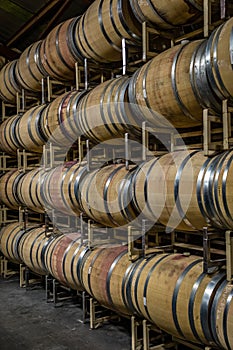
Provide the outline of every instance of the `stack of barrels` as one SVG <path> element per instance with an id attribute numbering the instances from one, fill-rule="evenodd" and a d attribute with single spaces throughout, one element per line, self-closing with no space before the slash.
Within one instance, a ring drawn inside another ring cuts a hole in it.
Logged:
<path id="1" fill-rule="evenodd" d="M 233 164 L 233 151 L 228 151 L 207 159 L 203 151 L 193 150 L 175 152 L 151 159 L 139 165 L 130 165 L 127 169 L 124 163 L 111 164 L 88 171 L 87 162 L 69 162 L 52 169 L 37 168 L 25 173 L 20 172 L 16 169 L 4 174 L 0 179 L 1 202 L 12 209 L 17 209 L 20 205 L 38 213 L 49 212 L 53 209 L 62 216 L 78 216 L 82 213 L 89 218 L 105 227 L 119 227 L 123 229 L 129 224 L 137 226 L 141 225 L 142 219 L 146 219 L 153 224 L 160 223 L 168 230 L 175 229 L 182 231 L 193 231 L 202 230 L 205 225 L 222 230 L 233 228 L 233 220 L 232 216 L 233 206 L 231 198 L 232 190 Z"/>
<path id="2" fill-rule="evenodd" d="M 103 305 L 123 315 L 137 315 L 146 319 L 160 328 L 178 338 L 192 342 L 224 349 L 232 349 L 233 345 L 232 328 L 233 291 L 231 283 L 227 282 L 223 269 L 211 275 L 203 273 L 203 262 L 201 258 L 196 256 L 187 256 L 180 254 L 153 254 L 147 259 L 142 258 L 133 263 L 128 258 L 128 250 L 126 246 L 106 244 L 94 249 L 89 249 L 84 242 L 81 242 L 80 234 L 76 233 L 63 234 L 47 237 L 43 227 L 29 227 L 24 231 L 17 222 L 2 228 L 0 238 L 1 249 L 5 256 L 12 261 L 27 264 L 34 273 L 44 274 L 49 273 L 65 286 L 75 290 L 85 290 L 93 297 Z"/>
<path id="3" fill-rule="evenodd" d="M 223 100 L 227 100 L 230 106 L 233 102 L 232 37 L 233 17 L 212 32 L 209 38 L 177 45 L 163 52 L 136 70 L 132 76 L 116 77 L 102 83 L 91 90 L 70 90 L 49 103 L 32 107 L 24 113 L 7 118 L 0 126 L 0 150 L 15 157 L 18 149 L 42 154 L 44 145 L 49 142 L 66 151 L 81 137 L 91 140 L 95 145 L 106 141 L 117 144 L 126 134 L 139 142 L 141 135 L 141 126 L 144 121 L 150 126 L 170 130 L 202 126 L 202 108 L 208 108 L 212 114 L 221 116 Z M 184 232 L 202 230 L 204 225 L 221 231 L 233 228 L 232 174 L 233 168 L 233 154 L 231 150 L 207 158 L 201 150 L 183 150 L 155 157 L 140 164 L 125 165 L 124 161 L 109 162 L 100 167 L 89 168 L 87 162 L 70 161 L 50 169 L 41 167 L 25 172 L 13 169 L 0 175 L 0 202 L 12 210 L 17 210 L 20 205 L 38 213 L 54 210 L 62 215 L 77 216 L 83 214 L 103 227 L 116 228 L 127 231 L 128 225 L 140 226 L 143 218 L 149 222 L 163 224 L 165 232 L 176 229 Z M 0 249 L 7 258 L 16 263 L 24 263 L 34 272 L 42 275 L 50 274 L 64 285 L 76 290 L 85 290 L 103 305 L 124 315 L 137 315 L 146 319 L 168 333 L 191 342 L 228 349 L 233 348 L 232 325 L 233 294 L 232 287 L 227 281 L 223 270 L 212 275 L 203 274 L 202 260 L 196 256 L 186 256 L 178 254 L 153 254 L 147 259 L 138 259 L 135 263 L 128 260 L 127 247 L 107 244 L 91 250 L 77 232 L 50 236 L 42 225 L 35 226 L 30 223 L 25 230 L 17 222 L 3 228 L 0 234 Z M 75 63 L 87 59 L 105 67 L 122 59 L 122 39 L 126 39 L 130 57 L 138 54 L 141 41 L 141 24 L 145 22 L 164 32 L 188 24 L 194 24 L 201 20 L 202 0 L 178 0 L 172 1 L 96 0 L 81 17 L 69 19 L 55 27 L 44 40 L 34 43 L 23 52 L 19 59 L 5 65 L 0 72 L 0 96 L 3 100 L 15 104 L 16 94 L 23 89 L 31 93 L 38 93 L 41 89 L 42 78 L 49 77 L 70 84 L 75 78 Z"/>
<path id="4" fill-rule="evenodd" d="M 101 84 L 90 91 L 72 91 L 60 96 L 49 104 L 33 107 L 22 115 L 9 118 L 0 126 L 0 149 L 11 154 L 15 154 L 18 148 L 36 152 L 42 152 L 42 145 L 49 141 L 69 148 L 81 135 L 97 143 L 112 139 L 121 138 L 125 132 L 130 132 L 134 138 L 140 137 L 141 124 L 145 121 L 153 127 L 184 128 L 201 125 L 203 108 L 207 108 L 216 115 L 221 115 L 222 107 L 222 101 L 227 99 L 231 106 L 233 98 L 233 90 L 231 82 L 233 78 L 231 50 L 231 36 L 233 19 L 230 19 L 214 31 L 209 39 L 196 41 L 176 46 L 163 52 L 138 69 L 131 78 L 126 76 L 112 79 Z M 1 84 L 4 79 L 0 79 Z"/>
<path id="5" fill-rule="evenodd" d="M 86 58 L 102 64 L 120 61 L 122 54 L 122 38 L 126 39 L 127 44 L 133 55 L 140 45 L 141 39 L 141 24 L 145 21 L 159 28 L 165 29 L 169 29 L 189 23 L 195 23 L 198 17 L 201 18 L 202 10 L 202 0 L 188 1 L 180 0 L 173 1 L 171 5 L 167 2 L 163 5 L 154 0 L 138 3 L 137 1 L 109 0 L 95 0 L 85 13 L 80 17 L 72 18 L 58 25 L 50 32 L 46 38 L 31 45 L 21 54 L 20 58 L 9 63 L 0 71 L 0 96 L 6 101 L 15 103 L 15 96 L 22 88 L 31 91 L 38 92 L 41 88 L 41 81 L 43 77 L 49 76 L 57 80 L 70 82 L 74 80 L 74 70 L 75 62 L 81 62 Z M 177 8 L 179 8 L 179 16 L 177 13 Z"/>

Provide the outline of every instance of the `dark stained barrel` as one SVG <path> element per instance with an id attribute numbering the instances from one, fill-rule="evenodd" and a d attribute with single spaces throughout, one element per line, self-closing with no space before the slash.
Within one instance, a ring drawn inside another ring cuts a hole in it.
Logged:
<path id="1" fill-rule="evenodd" d="M 171 28 L 175 26 L 180 26 L 188 23 L 189 24 L 196 21 L 198 18 L 200 19 L 203 8 L 203 0 L 187 0 L 189 1 L 181 0 L 170 1 L 168 0 L 164 1 L 154 0 L 145 0 L 141 1 L 135 0 L 129 0 L 134 13 L 138 20 L 142 23 L 147 22 L 158 28 L 167 29 Z"/>
<path id="2" fill-rule="evenodd" d="M 0 71 L 0 95 L 1 99 L 7 102 L 14 104 L 16 104 L 16 94 L 21 91 L 21 88 L 19 82 L 17 81 L 16 74 L 16 68 L 17 60 L 7 63 Z"/>
<path id="3" fill-rule="evenodd" d="M 126 77 L 119 78 L 110 80 L 99 85 L 88 93 L 87 95 L 83 97 L 78 106 L 77 114 L 74 117 L 78 128 L 84 136 L 96 142 L 100 142 L 112 139 L 124 137 L 125 132 L 130 131 L 131 135 L 138 135 L 138 127 L 141 126 L 136 117 L 131 111 L 129 107 L 128 94 L 128 87 L 130 79 Z"/>
<path id="4" fill-rule="evenodd" d="M 45 228 L 39 227 L 31 230 L 26 233 L 20 241 L 19 248 L 19 253 L 20 257 L 24 263 L 26 265 L 34 272 L 40 275 L 44 275 L 48 273 L 45 266 L 45 255 L 46 249 L 49 243 L 52 238 L 46 235 Z"/>
<path id="5" fill-rule="evenodd" d="M 104 1 L 100 0 L 96 0 L 81 17 L 78 23 L 76 34 L 76 44 L 83 57 L 85 57 L 101 63 L 108 62 L 120 61 L 122 56 L 121 52 L 122 44 L 122 39 L 125 38 L 129 45 L 140 45 L 141 28 L 133 14 L 128 1 L 118 0 L 108 0 Z"/>
<path id="6" fill-rule="evenodd" d="M 41 168 L 36 168 L 36 169 L 23 174 L 23 175 L 20 179 L 17 185 L 17 197 L 22 206 L 24 206 L 33 211 L 40 213 L 44 213 L 44 206 L 43 195 L 41 192 L 42 185 L 44 177 L 46 173 L 45 169 Z"/>
<path id="7" fill-rule="evenodd" d="M 49 171 L 47 173 L 42 184 L 42 190 L 44 202 L 47 209 L 53 208 L 59 212 L 73 216 L 73 215 L 77 216 L 83 211 L 80 200 L 80 185 L 82 180 L 87 173 L 86 163 L 80 164 L 74 161 L 75 162 L 68 162 Z"/>
<path id="8" fill-rule="evenodd" d="M 19 245 L 20 241 L 26 232 L 25 231 L 18 222 L 17 222 L 10 224 L 2 228 L 0 232 L 0 249 L 4 256 L 9 260 L 15 263 L 22 263 L 22 260 L 20 259 L 19 252 Z"/>
<path id="9" fill-rule="evenodd" d="M 47 107 L 45 113 L 43 117 L 43 123 L 45 126 L 45 130 L 47 139 L 57 145 L 70 148 L 71 145 L 81 136 L 81 132 L 79 128 L 78 129 L 77 115 L 79 107 L 79 102 L 82 98 L 88 91 L 81 91 L 81 92 L 74 90 L 75 91 L 67 92 L 53 100 Z"/>
<path id="10" fill-rule="evenodd" d="M 71 233 L 55 236 L 48 246 L 45 256 L 45 260 L 46 268 L 52 276 L 64 285 L 69 287 L 75 290 L 83 290 L 83 286 L 81 284 L 80 273 L 78 272 L 78 268 L 81 262 L 84 255 L 87 250 L 85 246 L 81 244 L 81 239 L 80 234 L 76 233 Z"/>
<path id="11" fill-rule="evenodd" d="M 43 145 L 47 142 L 47 138 L 45 133 L 43 121 L 44 121 L 43 116 L 45 112 L 46 105 L 40 105 L 31 108 L 22 115 L 19 119 L 16 128 L 16 137 L 20 146 L 19 149 L 25 149 L 32 152 L 42 153 L 43 149 Z"/>
<path id="12" fill-rule="evenodd" d="M 19 146 L 18 140 L 16 134 L 17 125 L 21 116 L 17 115 L 16 116 L 10 117 L 3 121 L 1 125 L 0 126 L 0 150 L 8 154 L 16 155 L 18 149 L 20 145 Z"/>
<path id="13" fill-rule="evenodd" d="M 43 69 L 40 59 L 40 48 L 42 44 L 42 41 L 37 41 L 26 48 L 20 56 L 17 63 L 16 68 L 16 76 L 18 81 L 23 88 L 29 91 L 41 91 L 42 85 L 41 87 L 42 79 L 46 73 Z"/>
<path id="14" fill-rule="evenodd" d="M 93 171 L 87 174 L 84 178 L 79 188 L 81 201 L 81 205 L 84 211 L 89 217 L 103 225 L 113 227 L 123 226 L 135 219 L 137 215 L 133 209 L 129 195 L 128 189 L 134 166 L 130 166 L 130 170 L 127 170 L 124 164 L 113 164 Z"/>
<path id="15" fill-rule="evenodd" d="M 18 210 L 20 204 L 19 199 L 17 195 L 17 187 L 21 178 L 23 177 L 23 174 L 18 171 L 18 169 L 14 169 L 14 170 L 9 171 L 4 174 L 0 177 L 0 200 L 1 204 L 3 204 L 7 207 L 14 210 Z"/>
<path id="16" fill-rule="evenodd" d="M 42 43 L 39 54 L 41 62 L 43 69 L 47 74 L 49 76 L 60 81 L 73 81 L 75 77 L 75 62 L 83 60 L 80 54 L 78 49 L 75 45 L 74 40 L 74 33 L 78 18 L 72 18 L 58 25 L 50 32 L 46 38 Z"/>
<path id="17" fill-rule="evenodd" d="M 128 258 L 126 246 L 119 246 L 110 244 L 101 246 L 95 249 L 88 254 L 83 264 L 82 276 L 82 280 L 85 290 L 97 300 L 101 305 L 114 310 L 120 313 L 128 315 L 129 311 L 124 303 L 122 293 L 122 284 L 124 277 L 124 273 L 131 264 Z"/>

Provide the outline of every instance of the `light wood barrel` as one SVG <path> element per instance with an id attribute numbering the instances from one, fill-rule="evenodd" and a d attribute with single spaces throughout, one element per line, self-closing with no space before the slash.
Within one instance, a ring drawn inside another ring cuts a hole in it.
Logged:
<path id="1" fill-rule="evenodd" d="M 75 290 L 83 290 L 83 286 L 81 284 L 80 274 L 78 270 L 84 256 L 87 251 L 86 247 L 81 244 L 81 239 L 80 234 L 76 233 L 72 233 L 68 234 L 60 235 L 54 238 L 50 243 L 47 249 L 45 259 L 46 268 L 52 276 L 64 285 L 69 287 Z"/>
<path id="2" fill-rule="evenodd" d="M 221 101 L 228 99 L 230 104 L 233 105 L 233 88 L 231 83 L 233 78 L 232 63 L 232 36 L 233 18 L 231 18 L 220 26 L 212 33 L 205 46 L 200 48 L 196 55 L 196 58 L 194 63 L 197 70 L 197 74 L 195 82 L 197 91 L 199 90 L 202 98 L 207 106 L 209 106 L 217 112 L 222 111 L 221 106 Z M 217 96 L 220 106 L 215 103 L 211 95 L 212 91 Z M 205 74 L 203 74 L 203 63 L 205 68 Z"/>
<path id="3" fill-rule="evenodd" d="M 203 108 L 208 108 L 214 113 L 221 114 L 222 108 L 222 101 L 228 98 L 230 106 L 233 102 L 233 90 L 231 82 L 233 78 L 233 74 L 231 60 L 231 32 L 233 24 L 233 19 L 231 19 L 214 31 L 208 40 L 200 40 L 189 43 L 176 46 L 160 54 L 147 63 L 134 74 L 129 85 L 129 99 L 132 112 L 141 115 L 154 126 L 166 126 L 166 121 L 158 117 L 155 112 L 160 112 L 175 128 L 185 128 L 197 125 L 202 123 Z"/>
<path id="4" fill-rule="evenodd" d="M 199 201 L 197 197 L 197 188 L 199 186 L 201 193 L 203 189 L 201 169 L 204 165 L 207 159 L 203 152 L 193 151 L 186 151 L 170 153 L 159 158 L 156 158 L 142 164 L 137 171 L 132 187 L 134 202 L 136 208 L 143 213 L 146 218 L 154 222 L 160 222 L 168 228 L 175 228 L 180 230 L 191 231 L 202 228 L 207 225 L 206 216 L 203 216 L 199 206 Z"/>
<path id="5" fill-rule="evenodd" d="M 112 245 L 104 245 L 95 249 L 88 254 L 83 264 L 82 277 L 83 286 L 87 292 L 91 295 L 102 305 L 123 314 L 129 314 L 129 310 L 125 306 L 122 296 L 122 281 L 126 270 L 131 264 L 128 258 L 126 246 Z"/>
<path id="6" fill-rule="evenodd" d="M 139 134 L 138 129 L 141 125 L 138 121 L 135 115 L 132 114 L 129 108 L 128 97 L 128 87 L 130 79 L 126 77 L 119 78 L 110 80 L 101 84 L 92 90 L 85 96 L 83 97 L 78 106 L 76 121 L 78 130 L 86 137 L 96 142 L 100 142 L 117 138 L 123 138 L 125 133 L 130 131 L 130 134 L 134 136 Z"/>
<path id="7" fill-rule="evenodd" d="M 22 87 L 23 88 L 29 91 L 33 91 L 37 92 L 38 90 L 40 93 L 42 86 L 41 87 L 42 79 L 46 74 L 45 70 L 44 72 L 40 60 L 40 53 L 39 55 L 41 44 L 42 46 L 42 41 L 37 41 L 31 45 L 26 48 L 20 56 L 16 66 L 16 73 L 17 79 Z"/>
<path id="8" fill-rule="evenodd" d="M 43 196 L 41 192 L 43 180 L 46 172 L 43 168 L 38 168 L 36 169 L 28 172 L 23 174 L 23 175 L 20 179 L 17 186 L 17 196 L 22 206 L 24 206 L 33 211 L 40 213 L 44 213 L 44 205 Z"/>
<path id="9" fill-rule="evenodd" d="M 78 18 L 72 18 L 58 25 L 50 32 L 46 38 L 42 43 L 40 50 L 40 55 L 41 63 L 48 76 L 52 77 L 52 78 L 64 81 L 73 81 L 75 77 L 75 64 L 76 60 L 81 61 L 82 57 L 79 53 L 79 51 L 74 42 L 74 35 L 75 28 Z"/>
<path id="10" fill-rule="evenodd" d="M 17 60 L 7 63 L 0 71 L 0 95 L 1 99 L 7 102 L 14 104 L 16 103 L 16 94 L 21 91 L 21 88 L 18 81 L 17 81 L 15 69 L 16 69 Z"/>
<path id="11" fill-rule="evenodd" d="M 227 281 L 223 281 L 222 285 L 219 288 L 217 292 L 213 301 L 213 306 L 211 312 L 211 324 L 212 328 L 211 329 L 216 342 L 218 346 L 224 349 L 233 349 L 233 335 L 232 331 L 233 323 L 233 291 L 232 284 Z"/>
<path id="12" fill-rule="evenodd" d="M 76 44 L 83 57 L 89 58 L 101 63 L 117 61 L 121 60 L 122 39 L 125 37 L 129 45 L 140 44 L 141 29 L 139 24 L 133 14 L 128 1 L 118 0 L 108 0 L 104 1 L 100 0 L 96 0 L 83 15 L 79 21 L 76 32 Z"/>
<path id="13" fill-rule="evenodd" d="M 43 182 L 42 186 L 43 198 L 46 208 L 49 209 L 53 208 L 61 213 L 67 214 L 71 216 L 76 216 L 80 214 L 83 210 L 81 206 L 80 197 L 80 185 L 82 180 L 87 173 L 87 168 L 85 162 L 80 164 L 74 161 L 75 162 L 68 162 L 64 164 L 49 171 L 46 175 Z"/>
<path id="14" fill-rule="evenodd" d="M 127 180 L 131 177 L 131 171 L 127 170 L 124 164 L 112 164 L 114 165 L 109 165 L 91 172 L 86 175 L 81 183 L 79 190 L 80 190 L 81 206 L 86 214 L 95 221 L 100 223 L 105 226 L 116 227 L 123 226 L 135 219 L 136 215 L 131 204 L 131 200 L 128 196 L 128 184 Z M 133 170 L 134 166 L 130 166 L 130 170 Z"/>
<path id="15" fill-rule="evenodd" d="M 232 196 L 231 194 L 233 190 L 232 186 L 233 166 L 233 151 L 221 153 L 213 158 L 207 160 L 201 169 L 198 183 L 197 184 L 197 195 L 200 208 L 204 216 L 208 219 L 212 226 L 222 229 L 232 229 L 233 225 L 233 218 L 232 214 L 233 206 Z"/>
<path id="16" fill-rule="evenodd" d="M 44 121 L 43 116 L 45 112 L 46 105 L 40 105 L 31 108 L 21 116 L 18 120 L 16 127 L 16 136 L 20 149 L 24 149 L 31 152 L 42 153 L 43 151 L 43 145 L 47 142 L 47 138 L 45 133 L 43 121 Z"/>
<path id="17" fill-rule="evenodd" d="M 190 73 L 189 68 L 192 62 L 194 52 L 202 41 L 196 41 L 185 45 L 177 45 L 170 49 L 165 51 L 154 58 L 137 71 L 130 80 L 129 93 L 130 106 L 133 112 L 143 116 L 150 123 L 155 126 L 166 127 L 170 124 L 178 128 L 194 126 L 202 123 L 202 109 L 198 100 L 195 95 L 190 77 Z M 158 116 L 156 112 L 161 113 Z"/>
<path id="18" fill-rule="evenodd" d="M 24 175 L 17 170 L 19 169 L 15 169 L 10 171 L 9 171 L 0 177 L 0 202 L 6 206 L 7 207 L 14 210 L 18 210 L 20 204 L 19 199 L 17 195 L 17 187 L 20 181 L 23 176 Z"/>
<path id="19" fill-rule="evenodd" d="M 18 140 L 16 136 L 16 132 L 18 121 L 19 123 L 20 116 L 16 115 L 17 116 L 10 117 L 3 121 L 1 125 L 0 126 L 0 150 L 8 154 L 16 155 L 19 145 Z"/>
<path id="20" fill-rule="evenodd" d="M 202 230 L 204 226 L 209 225 L 221 229 L 232 229 L 233 225 L 232 210 L 233 212 L 233 204 L 231 196 L 232 191 L 233 151 L 221 153 L 213 157 L 205 157 L 203 151 L 191 151 L 186 151 L 170 153 L 159 158 L 155 158 L 142 164 L 135 173 L 130 187 L 131 195 L 136 211 L 141 212 L 145 217 L 153 222 L 159 222 L 169 228 L 188 231 Z"/>
<path id="21" fill-rule="evenodd" d="M 172 1 L 146 0 L 141 1 L 135 0 L 129 0 L 134 13 L 137 18 L 141 23 L 148 22 L 155 26 L 163 29 L 167 29 L 171 28 L 175 26 L 179 26 L 183 25 L 187 23 L 189 24 L 195 22 L 200 16 L 203 9 L 203 0 L 189 0 L 191 1 L 179 0 Z"/>
<path id="22" fill-rule="evenodd" d="M 69 149 L 72 145 L 78 138 L 81 134 L 80 129 L 78 129 L 77 120 L 76 122 L 77 117 L 78 109 L 79 102 L 82 98 L 88 91 L 84 91 L 80 92 L 75 90 L 70 92 L 67 92 L 58 97 L 47 106 L 44 116 L 44 122 L 46 135 L 48 140 L 53 143 L 60 146 L 66 147 Z"/>
<path id="23" fill-rule="evenodd" d="M 20 241 L 25 233 L 27 233 L 25 231 L 18 222 L 17 222 L 6 226 L 1 229 L 0 234 L 0 249 L 4 256 L 9 260 L 15 263 L 22 263 L 22 260 L 20 259 L 19 252 L 19 245 Z"/>
<path id="24" fill-rule="evenodd" d="M 45 255 L 46 249 L 49 243 L 52 238 L 46 235 L 45 228 L 39 227 L 31 230 L 26 233 L 21 240 L 19 246 L 19 253 L 20 257 L 26 266 L 27 266 L 34 272 L 40 275 L 44 275 L 47 273 L 45 265 Z"/>
<path id="25" fill-rule="evenodd" d="M 208 345 L 215 342 L 212 336 L 210 318 L 212 304 L 212 300 L 225 278 L 225 274 L 221 272 L 211 275 L 203 273 L 203 260 L 195 256 L 185 256 L 178 254 L 160 254 L 149 259 L 141 259 L 136 267 L 127 287 L 129 301 L 133 307 L 134 311 L 156 325 L 161 329 L 181 339 L 185 339 L 197 343 L 202 343 Z"/>

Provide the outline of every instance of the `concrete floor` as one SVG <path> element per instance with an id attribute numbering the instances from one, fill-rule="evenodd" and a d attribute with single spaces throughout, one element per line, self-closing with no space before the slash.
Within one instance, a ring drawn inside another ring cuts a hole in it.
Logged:
<path id="1" fill-rule="evenodd" d="M 130 332 L 127 327 L 109 323 L 95 330 L 89 330 L 89 323 L 83 324 L 78 321 L 82 318 L 82 310 L 79 306 L 72 302 L 66 303 L 61 307 L 54 307 L 54 303 L 46 303 L 45 289 L 39 288 L 28 290 L 19 287 L 19 281 L 18 277 L 12 277 L 7 280 L 0 279 L 0 350 L 9 350 L 76 350 L 103 350 L 107 349 L 116 350 L 130 350 Z"/>

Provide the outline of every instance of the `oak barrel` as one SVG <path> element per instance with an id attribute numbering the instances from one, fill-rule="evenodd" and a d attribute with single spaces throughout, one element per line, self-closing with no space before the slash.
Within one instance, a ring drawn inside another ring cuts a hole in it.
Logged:
<path id="1" fill-rule="evenodd" d="M 45 126 L 45 130 L 47 139 L 57 145 L 64 147 L 68 150 L 81 134 L 76 121 L 79 107 L 79 102 L 82 98 L 88 91 L 80 91 L 73 90 L 73 91 L 65 93 L 53 100 L 47 107 L 45 113 L 43 117 L 43 123 Z"/>
<path id="2" fill-rule="evenodd" d="M 81 239 L 80 234 L 76 233 L 68 233 L 56 236 L 55 236 L 48 246 L 45 257 L 45 262 L 46 268 L 52 276 L 58 280 L 62 284 L 71 288 L 75 290 L 83 290 L 81 283 L 80 277 L 80 273 L 78 273 L 78 269 L 84 255 L 87 250 L 85 246 L 81 243 Z"/>
<path id="3" fill-rule="evenodd" d="M 129 170 L 127 170 L 124 164 L 112 164 L 114 165 L 109 165 L 91 172 L 86 175 L 81 183 L 79 190 L 80 190 L 81 206 L 86 214 L 95 221 L 105 226 L 114 227 L 123 226 L 135 219 L 136 215 L 131 204 L 131 199 L 128 195 L 128 184 L 127 180 L 131 174 Z M 130 166 L 131 172 L 135 166 Z"/>
<path id="4" fill-rule="evenodd" d="M 229 281 L 224 280 L 218 290 L 213 301 L 213 306 L 211 312 L 211 329 L 216 342 L 218 346 L 224 349 L 233 349 L 233 335 L 232 331 L 233 323 L 233 290 L 232 285 Z"/>
<path id="5" fill-rule="evenodd" d="M 20 181 L 23 176 L 24 175 L 17 170 L 19 169 L 15 169 L 10 171 L 9 171 L 4 174 L 0 177 L 0 202 L 6 206 L 6 207 L 14 210 L 18 210 L 20 204 L 17 191 L 18 185 Z"/>
<path id="6" fill-rule="evenodd" d="M 176 26 L 180 26 L 186 24 L 190 24 L 194 22 L 201 17 L 201 13 L 203 9 L 203 0 L 194 0 L 189 1 L 181 0 L 170 1 L 168 0 L 164 1 L 154 0 L 144 0 L 140 1 L 136 0 L 129 0 L 133 11 L 138 20 L 142 23 L 147 22 L 151 24 L 156 27 L 164 29 L 168 29 Z"/>
<path id="7" fill-rule="evenodd" d="M 75 46 L 74 39 L 74 33 L 78 19 L 79 18 L 72 18 L 61 23 L 54 28 L 43 41 L 39 53 L 41 62 L 43 69 L 47 74 L 49 76 L 60 81 L 73 81 L 75 77 L 75 64 L 76 60 L 81 61 L 82 57 L 79 53 L 79 49 Z"/>
<path id="8" fill-rule="evenodd" d="M 59 212 L 73 216 L 79 215 L 83 210 L 81 206 L 80 197 L 80 185 L 82 180 L 87 173 L 86 163 L 84 162 L 80 164 L 75 161 L 71 162 L 68 162 L 55 168 L 48 171 L 46 175 L 42 184 L 43 201 L 46 208 L 49 209 L 53 208 Z"/>
<path id="9" fill-rule="evenodd" d="M 17 125 L 21 116 L 17 115 L 16 116 L 10 117 L 3 121 L 0 126 L 0 150 L 8 154 L 16 155 L 19 145 L 18 140 L 16 134 Z"/>
<path id="10" fill-rule="evenodd" d="M 122 40 L 124 37 L 130 46 L 136 45 L 134 44 L 140 45 L 141 28 L 133 14 L 128 1 L 118 0 L 96 0 L 81 17 L 78 23 L 76 31 L 76 44 L 83 57 L 91 59 L 98 62 L 105 63 L 116 61 L 120 61 L 122 56 L 121 52 L 122 48 Z"/>
<path id="11" fill-rule="evenodd" d="M 179 128 L 194 126 L 202 123 L 202 109 L 198 100 L 195 95 L 190 77 L 190 73 L 189 68 L 192 62 L 194 52 L 199 46 L 202 41 L 195 41 L 185 45 L 178 45 L 161 53 L 143 66 L 135 73 L 131 79 L 129 87 L 129 94 L 130 106 L 133 112 L 142 116 L 154 126 L 168 127 L 172 125 Z"/>
<path id="12" fill-rule="evenodd" d="M 186 256 L 179 254 L 157 254 L 146 260 L 142 259 L 137 265 L 128 286 L 128 297 L 136 313 L 142 316 L 163 330 L 172 335 L 181 339 L 185 339 L 197 343 L 209 345 L 215 343 L 211 330 L 211 325 L 210 318 L 213 299 L 222 283 L 225 279 L 225 274 L 221 272 L 211 275 L 203 273 L 203 259 L 196 256 Z"/>
<path id="13" fill-rule="evenodd" d="M 27 266 L 34 272 L 40 275 L 43 275 L 47 274 L 45 263 L 45 254 L 47 247 L 49 243 L 52 238 L 49 236 L 47 236 L 45 228 L 39 227 L 31 230 L 25 233 L 25 234 L 21 240 L 19 246 L 19 253 L 20 257 L 26 266 Z"/>
<path id="14" fill-rule="evenodd" d="M 19 200 L 22 206 L 24 206 L 33 211 L 40 213 L 44 213 L 44 205 L 42 189 L 42 185 L 46 172 L 44 168 L 36 168 L 36 169 L 23 174 L 23 175 L 20 179 L 17 186 L 17 197 Z"/>
<path id="15" fill-rule="evenodd" d="M 15 263 L 22 263 L 22 261 L 20 258 L 18 248 L 19 250 L 19 245 L 20 241 L 26 232 L 25 231 L 18 222 L 13 222 L 15 223 L 9 224 L 1 229 L 0 234 L 0 249 L 3 255 L 9 260 Z"/>
<path id="16" fill-rule="evenodd" d="M 124 273 L 131 264 L 128 258 L 126 246 L 122 246 L 109 244 L 110 245 L 103 245 L 89 252 L 83 264 L 82 277 L 83 286 L 87 292 L 91 295 L 102 305 L 123 314 L 128 315 L 129 311 L 125 305 L 122 296 L 122 282 L 124 277 Z"/>
<path id="17" fill-rule="evenodd" d="M 228 98 L 229 104 L 233 104 L 233 90 L 231 82 L 233 78 L 232 64 L 231 59 L 231 32 L 233 24 L 233 18 L 231 18 L 213 32 L 209 39 L 205 40 L 200 40 L 175 46 L 165 51 L 157 56 L 147 63 L 134 74 L 130 82 L 129 89 L 129 95 L 130 105 L 133 112 L 142 116 L 149 122 L 155 126 L 166 126 L 166 120 L 157 117 L 156 112 L 162 114 L 175 128 L 185 128 L 197 125 L 202 123 L 203 108 L 208 108 L 214 113 L 220 114 L 222 110 L 222 101 Z"/>
<path id="18" fill-rule="evenodd" d="M 122 78 L 113 79 L 105 82 L 99 85 L 82 98 L 79 104 L 75 118 L 78 130 L 86 137 L 98 143 L 108 140 L 119 138 L 123 138 L 125 133 L 128 131 L 134 136 L 138 135 L 138 129 L 140 125 L 135 115 L 131 113 L 129 106 L 128 95 L 128 87 L 130 79 L 127 77 L 120 77 Z"/>
<path id="19" fill-rule="evenodd" d="M 40 48 L 42 44 L 42 41 L 37 41 L 26 48 L 20 56 L 17 63 L 16 68 L 16 75 L 17 79 L 20 84 L 25 90 L 39 92 L 41 91 L 42 78 L 47 74 L 43 69 L 40 59 Z"/>
<path id="20" fill-rule="evenodd" d="M 7 102 L 14 104 L 16 103 L 16 98 L 17 92 L 21 92 L 21 87 L 17 79 L 16 74 L 16 69 L 17 59 L 6 64 L 0 71 L 0 95 L 1 99 Z"/>
<path id="21" fill-rule="evenodd" d="M 43 151 L 43 145 L 47 142 L 47 138 L 45 132 L 45 128 L 43 116 L 45 112 L 46 105 L 38 105 L 40 106 L 35 106 L 31 108 L 22 115 L 18 120 L 15 130 L 16 134 L 16 138 L 18 142 L 20 149 L 24 149 L 31 152 L 42 153 Z"/>

